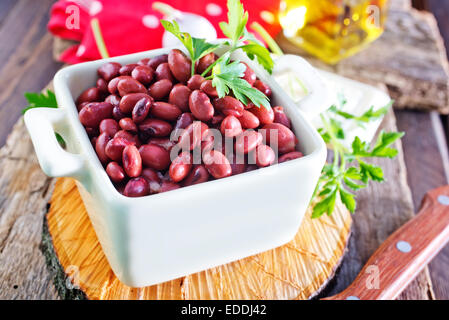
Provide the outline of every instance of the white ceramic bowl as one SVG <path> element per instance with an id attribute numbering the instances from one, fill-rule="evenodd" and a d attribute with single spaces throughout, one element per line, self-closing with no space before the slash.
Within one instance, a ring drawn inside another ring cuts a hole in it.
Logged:
<path id="1" fill-rule="evenodd" d="M 273 92 L 272 105 L 282 105 L 291 119 L 294 131 L 299 140 L 298 150 L 304 153 L 304 157 L 277 165 L 230 177 L 159 194 L 136 198 L 128 198 L 117 192 L 99 161 L 84 129 L 78 119 L 78 114 L 74 101 L 83 90 L 95 84 L 98 67 L 108 61 L 116 61 L 122 64 L 133 63 L 141 59 L 167 53 L 171 49 L 160 49 L 69 66 L 59 71 L 54 78 L 54 86 L 59 109 L 43 108 L 29 110 L 25 115 L 25 121 L 43 172 L 52 177 L 72 177 L 76 179 L 79 191 L 104 252 L 116 276 L 125 284 L 132 287 L 148 286 L 180 277 L 262 252 L 284 244 L 292 239 L 298 230 L 325 161 L 326 149 L 324 142 L 300 109 L 317 111 L 325 101 L 326 91 L 314 69 L 301 58 L 294 56 L 283 56 L 303 72 L 301 78 L 308 88 L 310 97 L 304 100 L 304 105 L 296 105 L 266 72 L 240 52 L 235 53 L 234 58 L 247 62 L 260 78 L 270 86 Z M 67 143 L 66 151 L 59 146 L 54 135 L 55 131 L 61 134 Z"/>

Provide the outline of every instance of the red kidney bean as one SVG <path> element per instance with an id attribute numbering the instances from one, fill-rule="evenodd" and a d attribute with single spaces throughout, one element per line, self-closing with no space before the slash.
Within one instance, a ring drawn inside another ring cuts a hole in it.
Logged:
<path id="1" fill-rule="evenodd" d="M 295 135 L 290 129 L 283 125 L 278 123 L 272 123 L 270 124 L 266 124 L 261 128 L 264 129 L 263 134 L 265 136 L 266 144 L 278 149 L 279 153 L 282 154 L 290 152 L 295 150 L 295 147 L 297 143 L 297 140 Z M 271 141 L 271 135 L 276 136 L 278 141 Z"/>
<path id="2" fill-rule="evenodd" d="M 81 103 L 88 102 L 97 102 L 101 100 L 101 95 L 100 90 L 96 87 L 92 87 L 83 91 L 79 96 L 76 101 L 76 105 L 80 105 Z"/>
<path id="3" fill-rule="evenodd" d="M 113 182 L 118 183 L 124 180 L 126 176 L 125 177 L 125 173 L 123 169 L 117 162 L 113 161 L 109 163 L 106 168 L 106 171 L 108 175 Z"/>
<path id="4" fill-rule="evenodd" d="M 180 136 L 178 142 L 184 151 L 187 149 L 192 150 L 200 145 L 201 141 L 207 136 L 208 126 L 204 123 L 199 121 L 195 121 L 187 127 L 184 131 Z"/>
<path id="5" fill-rule="evenodd" d="M 125 76 L 131 76 L 131 74 L 135 67 L 139 66 L 139 64 L 131 63 L 133 64 L 128 64 L 124 66 L 122 66 L 119 70 L 120 75 Z"/>
<path id="6" fill-rule="evenodd" d="M 210 150 L 203 153 L 202 158 L 206 168 L 211 175 L 215 178 L 218 179 L 226 177 L 232 175 L 232 169 L 229 161 L 224 154 L 219 151 L 214 150 Z"/>
<path id="7" fill-rule="evenodd" d="M 194 120 L 193 114 L 185 112 L 187 113 L 182 113 L 178 118 L 174 128 L 174 130 L 178 132 L 177 130 L 187 128 L 189 125 L 193 123 L 195 119 Z M 173 134 L 176 136 L 178 136 L 178 134 Z"/>
<path id="8" fill-rule="evenodd" d="M 209 177 L 209 174 L 207 170 L 204 165 L 194 165 L 190 172 L 185 178 L 182 182 L 182 185 L 185 186 L 195 185 L 196 184 L 208 181 Z"/>
<path id="9" fill-rule="evenodd" d="M 138 132 L 138 130 L 137 126 L 131 118 L 123 118 L 121 119 L 120 119 L 119 123 L 118 123 L 121 129 L 128 131 L 134 134 Z"/>
<path id="10" fill-rule="evenodd" d="M 270 107 L 267 108 L 263 106 L 259 107 L 255 106 L 249 109 L 249 111 L 253 113 L 259 120 L 261 125 L 263 125 L 273 123 L 274 119 L 274 113 L 272 108 Z"/>
<path id="11" fill-rule="evenodd" d="M 146 168 L 142 170 L 142 172 L 141 176 L 147 180 L 148 182 L 152 182 L 153 181 L 159 183 L 161 183 L 161 178 L 156 170 L 150 168 Z"/>
<path id="12" fill-rule="evenodd" d="M 225 116 L 221 114 L 216 114 L 218 115 L 214 115 L 210 121 L 211 125 L 212 126 L 218 128 L 221 124 L 225 117 Z"/>
<path id="13" fill-rule="evenodd" d="M 109 62 L 105 64 L 104 64 L 99 68 L 98 68 L 97 72 L 99 76 L 108 82 L 113 78 L 119 75 L 119 71 L 121 67 L 121 64 L 116 62 Z"/>
<path id="14" fill-rule="evenodd" d="M 255 165 L 251 164 L 249 165 L 247 165 L 245 172 L 248 172 L 253 171 L 259 168 Z"/>
<path id="15" fill-rule="evenodd" d="M 154 99 L 158 100 L 162 99 L 168 95 L 172 89 L 173 84 L 172 83 L 169 79 L 162 79 L 158 81 L 157 81 L 150 86 L 148 90 L 148 92 Z"/>
<path id="16" fill-rule="evenodd" d="M 146 168 L 142 170 L 142 172 L 141 176 L 145 179 L 147 180 L 150 194 L 154 194 L 159 192 L 161 188 L 161 179 L 159 176 L 157 171 L 153 169 L 149 168 Z"/>
<path id="17" fill-rule="evenodd" d="M 155 70 L 161 63 L 165 63 L 168 62 L 168 56 L 167 54 L 163 54 L 163 55 L 156 56 L 148 60 L 147 65 Z"/>
<path id="18" fill-rule="evenodd" d="M 132 111 L 132 117 L 133 121 L 137 124 L 143 122 L 148 115 L 149 113 L 151 108 L 154 108 L 155 103 L 153 103 L 153 99 L 149 97 L 144 97 L 139 100 L 136 103 Z"/>
<path id="19" fill-rule="evenodd" d="M 168 57 L 168 62 L 170 70 L 173 75 L 179 82 L 186 83 L 190 77 L 191 73 L 191 61 L 182 51 L 177 49 L 174 49 L 169 52 Z"/>
<path id="20" fill-rule="evenodd" d="M 146 119 L 141 123 L 140 123 L 138 127 L 140 131 L 149 137 L 165 137 L 169 135 L 172 130 L 172 126 L 167 122 L 162 120 L 156 119 Z"/>
<path id="21" fill-rule="evenodd" d="M 128 197 L 140 197 L 145 196 L 149 194 L 149 190 L 148 183 L 145 179 L 141 177 L 136 177 L 138 178 L 131 179 L 126 185 L 123 194 Z"/>
<path id="22" fill-rule="evenodd" d="M 100 133 L 106 133 L 110 136 L 112 137 L 113 136 L 119 131 L 119 127 L 118 122 L 112 119 L 105 119 L 101 121 L 99 127 Z"/>
<path id="23" fill-rule="evenodd" d="M 213 117 L 214 113 L 214 108 L 210 101 L 210 98 L 203 92 L 199 90 L 194 90 L 191 94 L 189 98 L 189 105 L 190 109 L 193 114 L 198 120 L 205 121 L 209 121 Z"/>
<path id="24" fill-rule="evenodd" d="M 153 106 L 150 113 L 153 117 L 169 121 L 175 121 L 181 114 L 182 113 L 180 109 L 176 106 L 172 104 L 158 101 L 159 102 L 154 102 Z"/>
<path id="25" fill-rule="evenodd" d="M 246 154 L 251 151 L 255 149 L 258 145 L 262 143 L 263 137 L 259 132 L 250 130 L 246 130 L 236 138 L 235 148 L 236 152 L 244 154 Z"/>
<path id="26" fill-rule="evenodd" d="M 159 193 L 161 193 L 177 189 L 181 188 L 180 187 L 180 185 L 176 183 L 168 181 L 163 181 L 160 189 Z"/>
<path id="27" fill-rule="evenodd" d="M 105 152 L 105 148 L 108 143 L 111 139 L 111 137 L 106 133 L 101 133 L 98 137 L 96 141 L 96 145 L 95 148 L 97 155 L 99 159 L 102 164 L 106 164 L 109 160 L 109 158 L 106 154 Z"/>
<path id="28" fill-rule="evenodd" d="M 253 70 L 244 62 L 242 62 L 246 67 L 246 69 L 244 73 L 243 79 L 247 81 L 251 86 L 254 84 L 257 78 L 257 77 Z"/>
<path id="29" fill-rule="evenodd" d="M 138 81 L 143 84 L 146 85 L 150 84 L 153 78 L 154 73 L 153 69 L 147 66 L 137 66 L 131 71 L 131 76 Z"/>
<path id="30" fill-rule="evenodd" d="M 118 92 L 118 88 L 117 88 L 119 80 L 120 81 L 126 79 L 131 79 L 135 80 L 132 77 L 128 76 L 119 76 L 110 80 L 108 84 L 108 91 L 112 94 L 117 94 Z"/>
<path id="31" fill-rule="evenodd" d="M 237 117 L 230 115 L 225 117 L 221 124 L 221 125 L 220 129 L 222 134 L 226 137 L 234 137 L 242 133 L 242 127 L 240 122 Z"/>
<path id="32" fill-rule="evenodd" d="M 170 152 L 172 148 L 176 143 L 168 138 L 150 138 L 147 143 L 150 144 L 155 144 L 160 146 L 164 148 L 168 151 Z"/>
<path id="33" fill-rule="evenodd" d="M 291 129 L 291 122 L 287 115 L 284 112 L 282 107 L 280 106 L 275 106 L 274 108 L 273 106 L 274 118 L 274 123 L 278 123 L 282 124 L 290 129 Z"/>
<path id="34" fill-rule="evenodd" d="M 103 94 L 108 94 L 108 90 L 107 83 L 103 78 L 98 78 L 97 83 L 96 81 L 96 86 L 100 93 Z"/>
<path id="35" fill-rule="evenodd" d="M 179 108 L 184 112 L 190 111 L 189 110 L 189 97 L 191 93 L 191 90 L 186 86 L 182 84 L 176 84 L 171 90 L 169 96 L 168 102 L 175 105 Z"/>
<path id="36" fill-rule="evenodd" d="M 173 76 L 168 63 L 160 63 L 155 70 L 156 81 L 161 81 L 159 80 L 165 79 L 170 80 L 172 83 L 175 80 Z"/>
<path id="37" fill-rule="evenodd" d="M 132 145 L 129 145 L 124 148 L 122 160 L 124 169 L 126 173 L 129 177 L 137 177 L 141 174 L 142 170 L 142 159 L 140 154 L 139 151 L 136 146 Z"/>
<path id="38" fill-rule="evenodd" d="M 145 93 L 148 91 L 147 90 L 143 84 L 133 78 L 129 77 L 130 78 L 122 79 L 120 80 L 117 85 L 117 89 L 119 93 L 122 97 L 130 93 Z"/>
<path id="39" fill-rule="evenodd" d="M 137 146 L 138 147 L 140 147 L 141 143 L 139 139 L 136 135 L 134 135 L 127 131 L 123 130 L 119 130 L 114 136 L 114 138 L 122 138 Z"/>
<path id="40" fill-rule="evenodd" d="M 88 104 L 90 102 L 85 102 L 78 104 L 77 107 L 78 112 L 80 112 L 82 108 Z"/>
<path id="41" fill-rule="evenodd" d="M 200 89 L 203 91 L 211 98 L 218 98 L 218 94 L 215 87 L 213 87 L 212 82 L 212 80 L 206 80 L 201 84 Z"/>
<path id="42" fill-rule="evenodd" d="M 214 99 L 213 103 L 215 108 L 220 111 L 225 115 L 232 115 L 237 117 L 241 117 L 243 113 L 244 107 L 242 103 L 238 100 L 237 99 L 230 96 L 224 96 L 226 97 Z"/>
<path id="43" fill-rule="evenodd" d="M 260 80 L 256 80 L 253 85 L 254 87 L 263 93 L 268 97 L 270 98 L 272 93 L 271 88 L 266 84 Z"/>
<path id="44" fill-rule="evenodd" d="M 251 157 L 253 158 L 253 163 L 254 163 L 259 167 L 265 167 L 269 166 L 274 163 L 276 157 L 275 153 L 272 148 L 266 145 L 260 144 L 262 145 L 257 146 L 255 150 L 251 153 Z"/>
<path id="45" fill-rule="evenodd" d="M 279 163 L 280 163 L 292 160 L 303 157 L 303 155 L 301 152 L 297 151 L 291 151 L 293 152 L 286 153 L 279 157 L 278 162 Z"/>
<path id="46" fill-rule="evenodd" d="M 242 116 L 239 118 L 238 119 L 244 129 L 253 129 L 257 128 L 260 124 L 259 118 L 252 113 L 246 110 L 243 110 L 242 112 Z"/>
<path id="47" fill-rule="evenodd" d="M 148 167 L 152 168 L 156 170 L 164 170 L 168 168 L 170 164 L 170 153 L 164 148 L 158 145 L 152 144 L 145 144 L 140 147 L 139 150 L 142 160 L 143 164 Z"/>
<path id="48" fill-rule="evenodd" d="M 113 107 L 110 103 L 104 102 L 91 102 L 84 106 L 79 113 L 79 117 L 80 121 L 84 126 L 89 127 L 98 127 L 100 123 L 103 119 L 112 118 L 112 111 Z"/>
<path id="49" fill-rule="evenodd" d="M 113 118 L 117 121 L 122 120 L 120 119 L 127 117 L 125 116 L 127 115 L 122 112 L 121 111 L 118 105 L 116 106 L 113 107 L 112 115 L 113 113 Z"/>
<path id="50" fill-rule="evenodd" d="M 120 110 L 125 114 L 131 114 L 137 102 L 143 98 L 146 98 L 152 101 L 152 99 L 148 94 L 144 93 L 131 93 L 122 97 L 119 104 Z"/>
<path id="51" fill-rule="evenodd" d="M 122 159 L 123 151 L 125 147 L 133 144 L 132 142 L 126 139 L 119 137 L 115 137 L 106 143 L 104 150 L 105 154 L 105 155 L 110 159 L 114 161 L 121 161 Z"/>
<path id="52" fill-rule="evenodd" d="M 114 94 L 110 94 L 110 95 L 106 97 L 105 102 L 111 103 L 114 107 L 118 107 L 121 99 L 118 95 Z"/>
<path id="53" fill-rule="evenodd" d="M 240 174 L 246 172 L 246 167 L 247 165 L 244 158 L 240 159 L 239 158 L 239 157 L 234 154 L 230 159 L 228 157 L 231 167 L 232 171 L 232 175 L 235 175 Z"/>
<path id="54" fill-rule="evenodd" d="M 100 133 L 98 128 L 95 128 L 85 127 L 85 129 L 89 137 L 94 137 L 99 135 Z"/>
<path id="55" fill-rule="evenodd" d="M 202 84 L 205 80 L 205 78 L 200 75 L 196 74 L 192 76 L 191 76 L 187 83 L 188 88 L 193 91 L 194 90 L 199 90 Z"/>
<path id="56" fill-rule="evenodd" d="M 211 53 L 207 54 L 198 60 L 196 67 L 196 72 L 200 74 L 201 74 L 208 69 L 207 68 L 216 60 L 216 56 L 214 53 Z"/>
<path id="57" fill-rule="evenodd" d="M 185 178 L 189 173 L 192 167 L 192 158 L 190 152 L 181 152 L 172 162 L 169 168 L 169 173 L 170 179 L 174 182 L 179 182 Z"/>

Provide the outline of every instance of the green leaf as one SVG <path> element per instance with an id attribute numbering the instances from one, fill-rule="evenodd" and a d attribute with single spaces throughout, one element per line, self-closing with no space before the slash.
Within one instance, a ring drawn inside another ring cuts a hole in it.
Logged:
<path id="1" fill-rule="evenodd" d="M 344 180 L 345 184 L 350 188 L 355 191 L 366 187 L 368 185 L 364 184 L 359 184 L 355 182 L 351 179 L 347 177 L 345 177 Z"/>
<path id="2" fill-rule="evenodd" d="M 22 114 L 23 114 L 28 110 L 34 108 L 44 107 L 51 108 L 56 108 L 58 107 L 55 95 L 51 90 L 47 90 L 46 93 L 36 93 L 28 92 L 24 94 L 24 95 L 28 102 L 28 106 L 22 110 Z"/>
<path id="3" fill-rule="evenodd" d="M 392 158 L 396 156 L 398 152 L 396 149 L 390 148 L 389 147 L 389 146 L 404 135 L 404 132 L 387 132 L 381 131 L 374 147 L 371 153 L 372 156 L 379 157 L 387 157 Z"/>
<path id="4" fill-rule="evenodd" d="M 192 61 L 196 61 L 200 59 L 204 56 L 212 52 L 217 48 L 220 46 L 217 44 L 213 44 L 207 43 L 205 39 L 201 39 L 192 37 L 193 53 L 194 51 L 193 57 L 191 57 Z"/>
<path id="5" fill-rule="evenodd" d="M 241 46 L 240 47 L 248 56 L 253 61 L 256 57 L 258 62 L 258 63 L 262 65 L 267 72 L 272 73 L 272 71 L 274 64 L 269 52 L 265 47 L 255 43 L 252 43 Z"/>
<path id="6" fill-rule="evenodd" d="M 342 188 L 340 188 L 340 198 L 342 202 L 347 208 L 351 213 L 354 213 L 356 205 L 355 199 L 353 194 L 347 191 Z"/>
<path id="7" fill-rule="evenodd" d="M 195 55 L 193 47 L 193 42 L 192 37 L 188 33 L 180 31 L 179 24 L 174 20 L 170 22 L 171 21 L 164 20 L 160 20 L 162 25 L 166 31 L 170 32 L 171 33 L 182 43 L 189 53 L 189 54 L 192 60 L 194 56 Z"/>
<path id="8" fill-rule="evenodd" d="M 228 22 L 220 22 L 219 25 L 224 34 L 235 43 L 240 39 L 244 33 L 246 24 L 248 20 L 248 12 L 245 12 L 242 3 L 238 0 L 227 0 L 228 16 Z"/>
<path id="9" fill-rule="evenodd" d="M 245 105 L 247 105 L 249 100 L 255 105 L 259 107 L 263 105 L 263 106 L 270 109 L 270 104 L 268 98 L 260 91 L 254 88 L 245 80 L 241 78 L 243 76 L 246 66 L 238 61 L 230 62 L 229 59 L 224 59 L 219 63 L 216 64 L 212 70 L 212 77 L 213 75 L 212 84 L 216 89 L 219 97 L 225 97 L 231 90 L 236 99 L 240 100 Z"/>
<path id="10" fill-rule="evenodd" d="M 325 212 L 329 215 L 333 212 L 335 205 L 336 197 L 337 193 L 337 189 L 336 189 L 326 197 L 319 202 L 315 204 L 313 210 L 312 214 L 312 218 L 317 218 L 321 217 Z"/>
<path id="11" fill-rule="evenodd" d="M 360 180 L 361 179 L 361 175 L 358 169 L 354 167 L 351 167 L 347 169 L 344 174 L 345 177 L 352 179 Z"/>
<path id="12" fill-rule="evenodd" d="M 341 123 L 338 121 L 332 118 L 331 117 L 330 122 L 331 128 L 335 136 L 339 139 L 344 139 L 345 137 L 344 131 L 341 126 Z"/>
<path id="13" fill-rule="evenodd" d="M 352 154 L 356 156 L 366 157 L 371 155 L 370 151 L 368 149 L 368 144 L 365 142 L 361 141 L 361 139 L 357 136 L 356 136 L 353 141 L 352 146 Z"/>
<path id="14" fill-rule="evenodd" d="M 360 160 L 359 161 L 360 171 L 362 178 L 363 183 L 367 183 L 370 179 L 374 181 L 380 181 L 378 182 L 384 181 L 382 168 L 378 166 L 372 165 L 367 163 Z"/>

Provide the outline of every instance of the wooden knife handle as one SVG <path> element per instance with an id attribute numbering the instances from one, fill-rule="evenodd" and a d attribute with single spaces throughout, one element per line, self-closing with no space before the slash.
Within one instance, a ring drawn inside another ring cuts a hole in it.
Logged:
<path id="1" fill-rule="evenodd" d="M 449 186 L 443 186 L 428 192 L 423 199 L 419 213 L 390 236 L 375 252 L 368 261 L 352 284 L 342 292 L 336 295 L 324 299 L 339 300 L 349 299 L 358 300 L 395 299 L 402 291 L 430 261 L 449 240 Z"/>

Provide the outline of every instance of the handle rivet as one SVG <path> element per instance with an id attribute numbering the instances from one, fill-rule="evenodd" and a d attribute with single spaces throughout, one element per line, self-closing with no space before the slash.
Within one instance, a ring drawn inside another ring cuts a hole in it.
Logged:
<path id="1" fill-rule="evenodd" d="M 360 300 L 360 298 L 356 296 L 349 296 L 345 299 L 348 300 Z"/>
<path id="2" fill-rule="evenodd" d="M 396 248 L 400 251 L 404 253 L 407 253 L 411 251 L 412 247 L 409 242 L 403 241 L 398 241 L 396 244 Z"/>
<path id="3" fill-rule="evenodd" d="M 448 204 L 449 206 L 449 197 L 445 195 L 439 195 L 437 199 L 439 203 L 440 203 L 447 206 Z"/>

